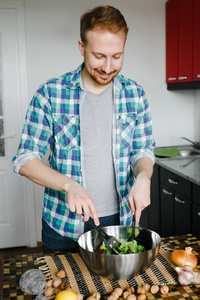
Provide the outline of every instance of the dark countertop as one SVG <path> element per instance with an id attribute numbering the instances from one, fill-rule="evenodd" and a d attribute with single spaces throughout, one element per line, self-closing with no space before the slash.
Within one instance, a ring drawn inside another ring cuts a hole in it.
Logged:
<path id="1" fill-rule="evenodd" d="M 200 155 L 194 155 L 196 156 L 184 157 L 164 158 L 156 158 L 156 163 L 160 166 L 165 168 L 177 174 L 194 183 L 198 185 L 200 185 Z M 191 146 L 171 146 L 167 147 L 161 147 L 164 148 L 180 148 L 185 149 L 185 148 L 189 149 L 193 149 L 193 147 Z"/>
<path id="2" fill-rule="evenodd" d="M 36 296 L 31 296 L 26 294 L 22 292 L 19 286 L 19 281 L 22 274 L 26 271 L 35 268 L 39 268 L 39 263 L 37 262 L 37 258 L 43 256 L 42 252 L 29 254 L 18 254 L 13 256 L 7 255 L 4 258 L 1 266 L 1 270 L 3 277 L 2 284 L 0 284 L 0 299 L 5 300 L 30 300 L 35 299 Z M 153 296 L 151 293 L 147 293 L 147 300 L 164 300 L 168 299 L 172 300 L 181 299 L 200 299 L 200 284 L 192 285 L 183 287 L 179 284 L 169 285 L 170 291 L 167 295 L 163 295 L 159 292 Z M 195 269 L 199 274 L 200 270 L 200 241 L 195 237 L 191 233 L 186 235 L 178 236 L 166 238 L 162 238 L 162 241 L 165 245 L 173 250 L 182 249 L 189 245 L 193 248 L 194 253 L 197 257 L 198 261 L 198 265 Z M 101 299 L 103 300 L 107 300 L 108 295 L 104 295 Z M 58 253 L 54 253 L 55 256 Z"/>

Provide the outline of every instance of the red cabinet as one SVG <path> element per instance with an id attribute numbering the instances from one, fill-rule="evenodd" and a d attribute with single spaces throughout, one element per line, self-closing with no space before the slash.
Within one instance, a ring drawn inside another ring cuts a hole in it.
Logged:
<path id="1" fill-rule="evenodd" d="M 169 89 L 184 88 L 196 88 L 200 87 L 200 0 L 168 0 L 166 4 L 166 80 Z"/>
<path id="2" fill-rule="evenodd" d="M 166 82 L 169 83 L 173 82 L 177 82 L 178 70 L 178 43 L 177 39 L 178 35 L 178 17 L 177 19 L 178 13 L 178 0 L 174 0 L 172 1 L 168 1 L 166 4 Z"/>
<path id="3" fill-rule="evenodd" d="M 194 80 L 200 80 L 200 0 L 194 0 L 194 38 L 193 59 L 193 76 Z"/>

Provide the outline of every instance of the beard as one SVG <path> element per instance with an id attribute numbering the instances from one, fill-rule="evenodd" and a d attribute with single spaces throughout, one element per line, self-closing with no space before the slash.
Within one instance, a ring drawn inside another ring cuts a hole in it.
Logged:
<path id="1" fill-rule="evenodd" d="M 118 74 L 121 70 L 121 67 L 119 70 L 115 70 L 109 73 L 104 72 L 103 70 L 99 69 L 98 68 L 94 69 L 88 65 L 90 64 L 87 63 L 87 59 L 85 55 L 84 60 L 84 65 L 87 71 L 87 72 L 90 76 L 92 80 L 96 83 L 100 85 L 108 85 Z"/>
<path id="2" fill-rule="evenodd" d="M 102 85 L 108 85 L 117 75 L 120 71 L 121 70 L 116 70 L 108 74 L 102 71 L 103 70 L 93 69 L 92 71 L 88 72 L 91 77 L 97 84 Z"/>

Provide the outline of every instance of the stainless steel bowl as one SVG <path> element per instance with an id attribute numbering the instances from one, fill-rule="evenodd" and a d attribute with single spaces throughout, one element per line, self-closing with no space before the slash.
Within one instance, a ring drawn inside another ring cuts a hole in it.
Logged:
<path id="1" fill-rule="evenodd" d="M 88 267 L 96 273 L 107 278 L 115 280 L 128 279 L 132 278 L 136 275 L 143 273 L 153 263 L 157 256 L 160 248 L 161 238 L 156 232 L 144 228 L 140 228 L 141 236 L 141 241 L 138 243 L 141 244 L 145 247 L 146 251 L 139 253 L 132 254 L 114 255 L 106 255 L 99 253 L 95 250 L 102 244 L 102 239 L 100 235 L 94 230 L 89 231 L 85 233 L 80 237 L 78 241 L 81 255 L 84 261 Z M 108 226 L 103 229 L 109 234 L 119 238 L 127 240 L 131 234 L 132 228 L 131 226 Z"/>

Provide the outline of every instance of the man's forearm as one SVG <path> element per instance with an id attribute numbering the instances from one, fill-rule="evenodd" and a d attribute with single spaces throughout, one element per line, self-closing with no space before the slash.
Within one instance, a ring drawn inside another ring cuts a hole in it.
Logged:
<path id="1" fill-rule="evenodd" d="M 77 182 L 69 177 L 62 174 L 52 169 L 40 160 L 38 159 L 33 159 L 25 164 L 20 170 L 20 174 L 26 176 L 27 178 L 40 185 L 58 191 L 62 191 L 67 193 L 67 201 L 71 212 L 76 212 L 77 215 L 85 214 L 84 215 L 83 221 L 88 221 L 91 214 L 94 221 L 97 226 L 99 225 L 99 221 L 98 217 L 97 212 L 94 205 L 93 200 L 85 189 Z"/>
<path id="2" fill-rule="evenodd" d="M 39 159 L 33 159 L 25 164 L 25 165 L 21 167 L 20 172 L 20 174 L 26 177 L 36 183 L 42 186 L 46 187 L 59 191 L 63 191 L 67 192 L 68 189 L 73 180 L 70 178 L 52 169 Z"/>
<path id="3" fill-rule="evenodd" d="M 153 163 L 151 159 L 152 158 L 145 157 L 141 157 L 135 164 L 133 169 L 134 175 L 136 179 L 129 193 L 128 199 L 130 204 L 131 209 L 131 213 L 134 215 L 135 214 L 136 225 L 139 224 L 140 217 L 143 209 L 145 209 L 150 203 L 150 190 L 151 178 L 153 171 Z"/>
<path id="4" fill-rule="evenodd" d="M 142 157 L 144 158 L 140 158 L 135 164 L 133 168 L 133 172 L 135 177 L 137 178 L 138 175 L 144 175 L 150 180 L 152 176 L 153 172 L 153 164 L 152 159 L 147 157 Z"/>

